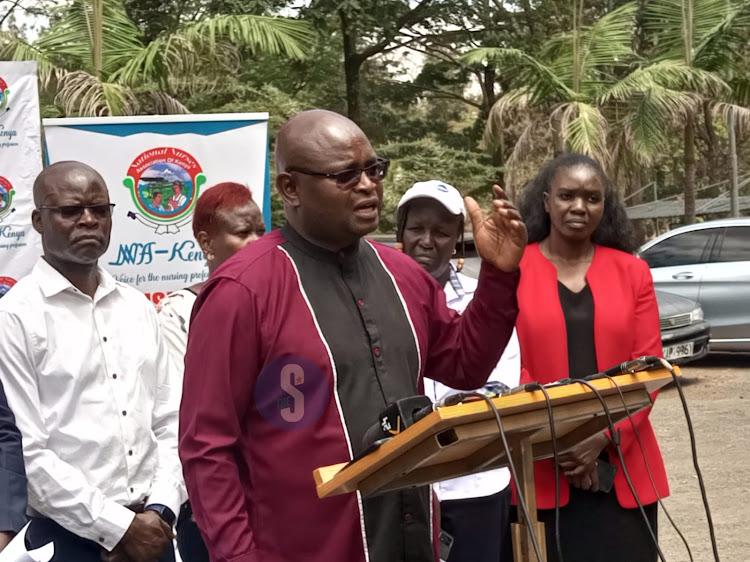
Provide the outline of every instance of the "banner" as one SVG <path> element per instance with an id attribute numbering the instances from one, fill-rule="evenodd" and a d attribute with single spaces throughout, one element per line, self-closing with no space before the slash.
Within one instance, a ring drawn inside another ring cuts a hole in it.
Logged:
<path id="1" fill-rule="evenodd" d="M 31 213 L 34 207 L 32 189 L 34 180 L 42 168 L 39 102 L 37 87 L 37 62 L 0 62 L 0 299 L 22 277 L 28 274 L 41 253 L 40 238 L 31 225 Z"/>
<path id="2" fill-rule="evenodd" d="M 191 221 L 196 201 L 209 187 L 230 180 L 247 185 L 263 213 L 266 224 L 270 226 L 270 198 L 268 160 L 268 113 L 231 114 L 62 119 L 44 119 L 47 161 L 51 163 L 67 160 L 76 160 L 88 164 L 102 175 L 108 187 L 111 201 L 115 204 L 111 243 L 99 264 L 117 279 L 142 291 L 155 303 L 172 291 L 184 288 L 206 279 L 208 274 L 204 256 L 193 236 Z"/>

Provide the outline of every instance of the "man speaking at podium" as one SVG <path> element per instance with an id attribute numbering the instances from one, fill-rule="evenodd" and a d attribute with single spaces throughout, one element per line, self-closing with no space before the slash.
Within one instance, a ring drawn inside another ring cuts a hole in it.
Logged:
<path id="1" fill-rule="evenodd" d="M 424 374 L 455 388 L 473 389 L 484 385 L 512 332 L 517 314 L 517 268 L 526 243 L 526 230 L 514 206 L 497 187 L 492 212 L 486 219 L 473 199 L 467 200 L 478 251 L 484 262 L 474 299 L 462 316 L 447 308 L 442 288 L 407 255 L 361 238 L 377 228 L 388 161 L 376 155 L 367 137 L 354 123 L 335 113 L 317 110 L 302 113 L 289 120 L 278 133 L 276 148 L 277 188 L 284 202 L 287 224 L 231 257 L 211 278 L 195 305 L 187 350 L 180 424 L 180 452 L 192 507 L 213 562 L 435 562 L 437 555 L 437 517 L 428 486 L 364 498 L 354 493 L 318 500 L 312 473 L 318 467 L 344 462 L 364 451 L 363 434 L 388 404 L 422 392 Z"/>

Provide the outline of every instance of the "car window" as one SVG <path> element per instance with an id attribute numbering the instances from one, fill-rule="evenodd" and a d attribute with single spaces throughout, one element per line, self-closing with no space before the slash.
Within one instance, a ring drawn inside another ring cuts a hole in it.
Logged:
<path id="1" fill-rule="evenodd" d="M 713 231 L 712 229 L 704 229 L 680 234 L 666 239 L 656 244 L 643 252 L 641 256 L 648 264 L 650 268 L 667 267 L 700 263 L 704 251 Z"/>
<path id="2" fill-rule="evenodd" d="M 750 261 L 750 227 L 735 226 L 727 228 L 718 252 L 714 251 L 715 257 L 710 261 L 719 262 Z"/>

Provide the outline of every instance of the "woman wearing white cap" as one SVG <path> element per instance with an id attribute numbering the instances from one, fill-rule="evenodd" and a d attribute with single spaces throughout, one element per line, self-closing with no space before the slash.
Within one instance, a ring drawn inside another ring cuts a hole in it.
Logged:
<path id="1" fill-rule="evenodd" d="M 404 194 L 397 207 L 397 242 L 403 251 L 421 265 L 444 289 L 448 306 L 462 313 L 471 300 L 478 281 L 460 273 L 463 262 L 463 255 L 459 257 L 457 269 L 450 263 L 460 240 L 463 254 L 463 235 L 466 211 L 462 197 L 456 188 L 443 182 L 433 180 L 417 183 Z M 510 540 L 509 512 L 510 500 L 510 477 L 507 467 L 454 479 L 435 484 L 434 489 L 441 503 L 441 529 L 454 538 L 448 562 L 467 562 L 500 561 L 504 543 Z M 518 340 L 514 332 L 499 362 L 482 391 L 490 393 L 518 385 L 520 374 L 520 356 Z M 425 379 L 425 392 L 434 402 L 458 391 L 430 379 Z"/>

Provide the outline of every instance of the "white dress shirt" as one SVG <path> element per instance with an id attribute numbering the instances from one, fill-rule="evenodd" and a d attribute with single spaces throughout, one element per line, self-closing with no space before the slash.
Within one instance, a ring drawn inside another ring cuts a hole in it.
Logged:
<path id="1" fill-rule="evenodd" d="M 440 501 L 483 497 L 498 493 L 507 487 L 510 482 L 510 474 L 507 467 L 434 483 L 433 487 Z M 491 374 L 485 387 L 489 390 L 505 387 L 512 388 L 518 386 L 520 378 L 520 348 L 515 328 L 510 339 L 497 365 Z M 462 313 L 472 299 L 477 286 L 477 280 L 455 271 L 451 265 L 451 276 L 444 288 L 448 307 Z M 435 402 L 447 396 L 460 392 L 431 379 L 425 379 L 425 394 Z"/>
<path id="2" fill-rule="evenodd" d="M 177 448 L 178 415 L 181 385 L 160 332 L 154 308 L 140 291 L 118 282 L 100 268 L 99 284 L 93 299 L 75 288 L 68 280 L 41 258 L 29 276 L 20 280 L 0 301 L 0 375 L 22 436 L 29 491 L 29 514 L 48 517 L 78 536 L 94 541 L 111 551 L 123 537 L 135 515 L 124 506 L 141 503 L 166 505 L 176 514 L 186 495 Z"/>

